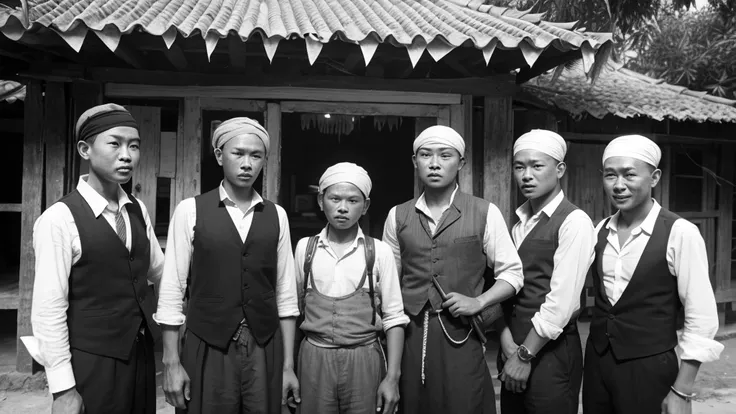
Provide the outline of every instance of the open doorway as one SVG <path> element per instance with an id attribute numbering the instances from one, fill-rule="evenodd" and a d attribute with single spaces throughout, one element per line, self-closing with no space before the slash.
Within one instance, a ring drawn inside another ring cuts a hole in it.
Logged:
<path id="1" fill-rule="evenodd" d="M 316 189 L 320 177 L 327 167 L 339 162 L 353 162 L 366 169 L 373 183 L 370 209 L 361 222 L 361 227 L 366 234 L 377 238 L 381 237 L 384 223 L 390 208 L 412 198 L 414 189 L 414 174 L 411 160 L 412 146 L 415 130 L 415 118 L 392 116 L 371 116 L 305 113 L 294 112 L 282 114 L 282 152 L 280 202 L 289 214 L 293 244 L 301 238 L 318 233 L 326 225 L 326 219 L 318 207 Z"/>

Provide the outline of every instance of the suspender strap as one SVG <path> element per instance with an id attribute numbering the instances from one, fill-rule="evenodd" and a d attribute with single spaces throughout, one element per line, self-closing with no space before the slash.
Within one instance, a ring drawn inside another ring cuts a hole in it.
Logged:
<path id="1" fill-rule="evenodd" d="M 311 274 L 312 268 L 312 264 L 317 247 L 317 244 L 319 237 L 318 235 L 314 235 L 309 238 L 308 243 L 306 248 L 304 265 L 303 272 L 304 276 L 303 283 L 303 287 L 301 292 L 300 301 L 300 311 L 302 315 L 304 315 L 305 307 L 305 298 L 308 285 L 309 278 Z"/>

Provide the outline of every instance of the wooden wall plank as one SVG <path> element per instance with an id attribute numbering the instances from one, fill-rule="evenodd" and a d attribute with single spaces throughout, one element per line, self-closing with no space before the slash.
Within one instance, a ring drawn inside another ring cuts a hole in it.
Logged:
<path id="1" fill-rule="evenodd" d="M 731 287 L 731 261 L 733 245 L 732 221 L 734 218 L 734 187 L 726 183 L 722 182 L 718 189 L 718 208 L 719 214 L 717 230 L 718 228 L 716 247 L 716 283 L 714 287 L 716 292 L 723 291 L 728 291 Z M 725 144 L 720 147 L 720 167 L 719 176 L 733 182 L 734 173 L 733 154 L 736 154 L 736 144 Z"/>
<path id="2" fill-rule="evenodd" d="M 292 101 L 284 101 L 280 103 L 282 113 L 291 113 L 295 112 L 312 113 L 334 113 L 351 115 L 372 116 L 384 116 L 388 114 L 395 116 L 414 117 L 436 117 L 440 111 L 438 105 L 406 104 L 367 103 L 308 102 Z"/>
<path id="3" fill-rule="evenodd" d="M 483 152 L 485 161 L 483 179 L 483 198 L 492 202 L 499 208 L 507 224 L 510 224 L 512 208 L 512 192 L 516 191 L 512 182 L 513 177 L 512 164 L 513 130 L 513 113 L 511 97 L 494 97 L 486 96 L 484 100 L 484 143 Z"/>
<path id="4" fill-rule="evenodd" d="M 44 111 L 42 93 L 42 84 L 38 81 L 30 81 L 27 86 L 24 104 L 25 131 L 24 136 L 23 167 L 22 201 L 23 207 L 21 214 L 21 252 L 19 278 L 19 306 L 17 316 L 17 348 L 16 371 L 27 373 L 32 372 L 33 366 L 32 358 L 20 340 L 21 336 L 32 335 L 31 316 L 32 295 L 35 276 L 32 236 L 34 222 L 40 216 L 42 207 L 43 169 L 44 150 L 43 145 L 43 121 Z"/>
<path id="5" fill-rule="evenodd" d="M 65 84 L 57 82 L 48 82 L 45 88 L 44 104 L 43 135 L 45 150 L 45 208 L 49 207 L 63 196 L 65 192 L 66 177 L 67 141 L 67 120 Z"/>
<path id="6" fill-rule="evenodd" d="M 658 184 L 654 189 L 653 194 L 654 198 L 658 201 L 663 208 L 668 209 L 670 208 L 670 188 L 672 180 L 673 169 L 672 160 L 672 147 L 669 145 L 660 145 L 662 152 L 662 157 L 660 162 L 661 178 Z"/>
<path id="7" fill-rule="evenodd" d="M 566 157 L 568 168 L 568 190 L 566 194 L 569 200 L 587 213 L 595 224 L 611 214 L 611 208 L 603 188 L 600 162 L 606 144 L 598 143 L 576 143 L 570 145 Z"/>
<path id="8" fill-rule="evenodd" d="M 439 124 L 437 118 L 425 117 L 416 117 L 415 120 L 415 130 L 414 139 L 423 131 L 431 126 Z M 418 197 L 423 191 L 423 184 L 419 178 L 416 168 L 414 170 L 414 198 Z"/>
<path id="9" fill-rule="evenodd" d="M 277 100 L 301 100 L 343 102 L 370 102 L 420 104 L 440 104 L 445 105 L 460 104 L 462 95 L 441 93 L 346 89 L 275 86 L 270 87 L 254 86 L 204 86 L 194 85 L 183 88 L 179 86 L 124 84 L 106 84 L 105 95 L 111 97 L 141 98 L 145 97 L 170 98 L 193 97 Z"/>
<path id="10" fill-rule="evenodd" d="M 266 102 L 264 101 L 237 99 L 217 98 L 201 98 L 201 106 L 203 110 L 239 111 L 248 112 L 263 112 L 266 108 Z"/>
<path id="11" fill-rule="evenodd" d="M 202 125 L 201 103 L 199 98 L 189 97 L 182 100 L 180 104 L 178 129 L 177 134 L 177 163 L 175 185 L 175 195 L 172 199 L 171 214 L 180 201 L 200 194 L 201 177 Z"/>
<path id="12" fill-rule="evenodd" d="M 263 197 L 275 203 L 279 203 L 279 197 L 281 181 L 281 106 L 277 103 L 268 103 L 266 114 L 265 113 L 266 126 L 270 139 L 270 147 L 266 165 L 263 172 L 263 182 L 264 192 Z"/>
<path id="13" fill-rule="evenodd" d="M 138 166 L 134 171 L 132 179 L 133 195 L 143 202 L 148 211 L 151 223 L 156 224 L 156 204 L 157 184 L 160 156 L 161 114 L 161 109 L 157 107 L 131 106 L 128 109 L 139 125 L 139 135 L 141 139 L 140 150 L 140 160 Z"/>
<path id="14" fill-rule="evenodd" d="M 467 164 L 460 170 L 458 179 L 460 190 L 468 194 L 473 194 L 474 185 L 473 164 L 472 115 L 472 96 L 464 95 L 462 104 L 450 106 L 450 126 L 458 132 L 464 139 L 466 147 L 464 156 Z"/>

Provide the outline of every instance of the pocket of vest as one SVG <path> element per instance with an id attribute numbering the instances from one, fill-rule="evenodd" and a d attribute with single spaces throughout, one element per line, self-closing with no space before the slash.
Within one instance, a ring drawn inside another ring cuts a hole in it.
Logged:
<path id="1" fill-rule="evenodd" d="M 458 244 L 476 242 L 474 241 L 478 241 L 478 237 L 474 235 L 475 236 L 472 236 L 457 238 L 454 240 L 454 243 Z"/>

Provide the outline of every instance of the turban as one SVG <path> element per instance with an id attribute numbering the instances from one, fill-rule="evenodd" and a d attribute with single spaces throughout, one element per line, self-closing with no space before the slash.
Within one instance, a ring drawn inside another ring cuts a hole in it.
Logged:
<path id="1" fill-rule="evenodd" d="M 426 129 L 414 140 L 413 147 L 413 151 L 416 155 L 417 150 L 426 145 L 439 144 L 454 148 L 463 156 L 465 151 L 465 142 L 461 135 L 451 128 L 445 126 L 435 125 Z"/>
<path id="2" fill-rule="evenodd" d="M 266 130 L 255 120 L 245 117 L 235 117 L 227 120 L 221 123 L 214 131 L 212 139 L 212 145 L 214 149 L 220 148 L 225 145 L 228 141 L 238 136 L 250 134 L 255 135 L 263 142 L 267 155 L 270 147 L 270 139 Z"/>
<path id="3" fill-rule="evenodd" d="M 99 105 L 89 109 L 80 116 L 75 127 L 75 136 L 77 141 L 86 141 L 95 136 L 110 129 L 117 127 L 130 127 L 138 129 L 138 125 L 130 113 L 123 107 L 119 105 L 110 103 L 110 104 Z"/>
<path id="4" fill-rule="evenodd" d="M 645 162 L 657 168 L 661 158 L 662 153 L 658 145 L 651 140 L 641 135 L 629 135 L 619 137 L 611 141 L 607 146 L 604 151 L 602 159 L 603 164 L 608 158 L 617 156 L 634 158 Z"/>
<path id="5" fill-rule="evenodd" d="M 343 162 L 334 165 L 328 168 L 321 177 L 319 181 L 319 193 L 323 193 L 330 186 L 337 183 L 346 182 L 355 185 L 363 194 L 368 199 L 372 186 L 372 182 L 366 170 L 356 164 L 347 162 Z"/>
<path id="6" fill-rule="evenodd" d="M 566 153 L 567 147 L 565 140 L 558 134 L 548 130 L 538 129 L 534 129 L 520 136 L 515 143 L 513 149 L 513 156 L 523 150 L 536 150 L 548 155 L 559 162 L 563 161 Z"/>

